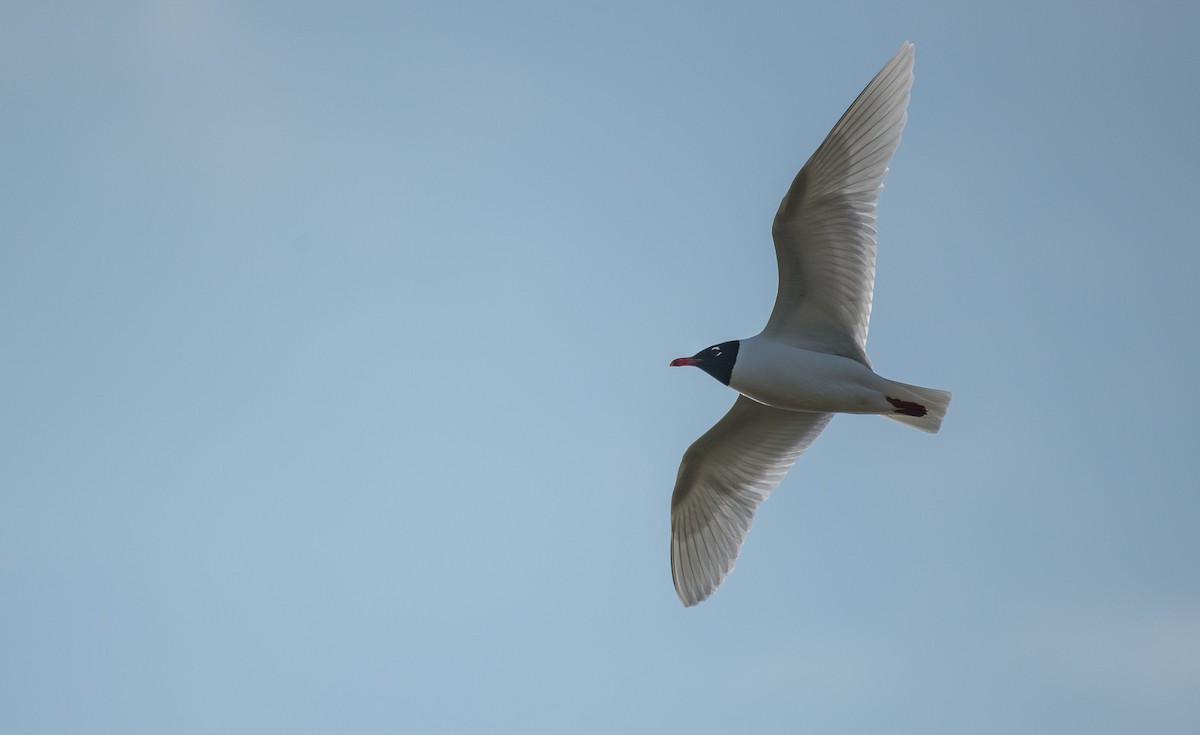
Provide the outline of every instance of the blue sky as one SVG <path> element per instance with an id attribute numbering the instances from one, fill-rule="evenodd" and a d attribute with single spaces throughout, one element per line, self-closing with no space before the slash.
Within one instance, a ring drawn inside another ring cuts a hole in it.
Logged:
<path id="1" fill-rule="evenodd" d="M 1180 3 L 659 3 L 239 3 L 8 3 L 0 8 L 0 479 L 0 731 L 16 733 L 510 732 L 1191 733 L 1200 729 L 1200 508 L 1195 467 L 1196 272 L 1198 10 Z M 883 375 L 956 393 L 943 430 L 935 438 L 874 417 L 837 417 L 760 511 L 736 569 L 712 600 L 685 611 L 670 586 L 668 501 L 681 452 L 725 412 L 734 395 L 698 371 L 668 370 L 669 359 L 760 330 L 775 298 L 770 219 L 791 178 L 848 104 L 905 39 L 918 47 L 909 123 L 880 201 L 878 270 L 869 353 Z"/>

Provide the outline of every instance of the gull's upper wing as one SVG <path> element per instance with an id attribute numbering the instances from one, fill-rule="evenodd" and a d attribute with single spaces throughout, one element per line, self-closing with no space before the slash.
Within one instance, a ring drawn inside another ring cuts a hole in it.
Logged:
<path id="1" fill-rule="evenodd" d="M 713 427 L 689 447 L 681 462 L 671 504 L 671 560 L 674 585 L 682 602 L 689 607 L 711 596 L 733 567 L 755 511 L 833 416 L 829 413 L 797 412 L 769 407 L 740 395 L 729 412 Z"/>
<path id="2" fill-rule="evenodd" d="M 763 334 L 783 343 L 851 357 L 867 365 L 865 347 L 871 306 L 876 254 L 876 205 L 887 166 L 900 141 L 913 80 L 914 46 L 906 42 L 857 98 L 795 178 L 779 209 L 772 228 L 778 263 L 779 281 L 777 300 Z"/>

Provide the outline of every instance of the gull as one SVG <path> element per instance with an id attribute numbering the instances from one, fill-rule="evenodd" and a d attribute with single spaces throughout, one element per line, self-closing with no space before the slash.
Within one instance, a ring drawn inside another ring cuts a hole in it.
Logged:
<path id="1" fill-rule="evenodd" d="M 778 267 L 778 290 L 773 310 L 763 331 L 752 338 L 722 342 L 671 362 L 670 366 L 695 366 L 739 393 L 729 413 L 687 449 L 680 464 L 671 502 L 671 564 L 675 588 L 683 605 L 691 607 L 711 596 L 732 570 L 756 510 L 836 413 L 882 415 L 930 433 L 937 433 L 951 399 L 951 393 L 887 380 L 872 371 L 865 349 L 871 307 L 876 255 L 876 205 L 888 164 L 900 141 L 913 82 L 914 46 L 906 42 L 856 99 L 794 179 L 777 212 L 772 228 Z"/>

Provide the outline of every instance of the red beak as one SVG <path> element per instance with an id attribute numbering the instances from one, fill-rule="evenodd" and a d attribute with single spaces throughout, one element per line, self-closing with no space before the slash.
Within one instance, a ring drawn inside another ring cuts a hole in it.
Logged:
<path id="1" fill-rule="evenodd" d="M 699 365 L 701 361 L 693 357 L 681 357 L 671 361 L 669 365 L 673 367 L 676 366 L 694 366 Z"/>

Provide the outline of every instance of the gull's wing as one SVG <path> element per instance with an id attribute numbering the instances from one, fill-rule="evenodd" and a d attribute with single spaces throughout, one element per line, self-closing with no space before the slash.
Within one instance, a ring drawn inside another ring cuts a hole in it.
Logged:
<path id="1" fill-rule="evenodd" d="M 906 42 L 857 98 L 795 178 L 779 209 L 772 228 L 778 263 L 779 281 L 777 300 L 763 334 L 775 340 L 800 347 L 847 356 L 867 364 L 865 346 L 870 316 L 876 253 L 876 205 L 887 166 L 900 141 L 913 80 L 914 46 Z"/>
<path id="2" fill-rule="evenodd" d="M 764 405 L 740 395 L 729 412 L 713 427 L 688 448 L 681 463 L 671 503 L 671 561 L 673 578 L 678 595 L 685 606 L 693 606 L 712 594 L 733 567 L 755 511 L 833 416 L 828 413 L 786 411 Z"/>

